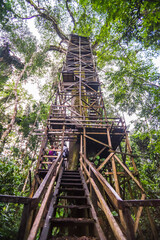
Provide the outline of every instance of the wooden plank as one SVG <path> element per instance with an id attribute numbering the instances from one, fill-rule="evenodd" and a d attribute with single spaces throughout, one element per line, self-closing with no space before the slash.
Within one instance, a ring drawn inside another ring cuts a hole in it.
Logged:
<path id="1" fill-rule="evenodd" d="M 117 172 L 117 175 L 126 175 L 126 173 L 124 172 Z M 113 172 L 105 172 L 105 175 L 113 175 Z"/>
<path id="2" fill-rule="evenodd" d="M 100 144 L 105 146 L 109 148 L 109 145 L 106 144 L 100 141 L 89 136 L 85 134 L 84 136 L 89 139 Z"/>
<path id="3" fill-rule="evenodd" d="M 45 149 L 45 153 L 47 151 L 52 151 L 61 152 L 61 150 L 59 149 Z"/>
<path id="4" fill-rule="evenodd" d="M 0 202 L 9 203 L 13 203 L 17 204 L 15 203 L 22 204 L 28 204 L 32 202 L 34 202 L 37 200 L 32 198 L 19 196 L 7 195 L 0 195 Z"/>
<path id="5" fill-rule="evenodd" d="M 57 195 L 57 198 L 62 199 L 86 199 L 86 196 L 70 196 L 72 195 L 69 196 Z"/>
<path id="6" fill-rule="evenodd" d="M 75 209 L 87 209 L 92 207 L 89 205 L 54 205 L 54 208 L 62 208 Z"/>
<path id="7" fill-rule="evenodd" d="M 52 221 L 53 223 L 57 223 L 60 224 L 58 223 L 66 224 L 64 223 L 68 224 L 72 224 L 70 223 L 75 224 L 87 224 L 94 223 L 94 219 L 86 218 L 51 218 L 50 221 Z"/>
<path id="8" fill-rule="evenodd" d="M 124 206 L 133 207 L 137 207 L 141 206 L 146 207 L 152 206 L 153 207 L 160 206 L 160 199 L 148 199 L 144 200 L 123 200 L 123 202 Z"/>

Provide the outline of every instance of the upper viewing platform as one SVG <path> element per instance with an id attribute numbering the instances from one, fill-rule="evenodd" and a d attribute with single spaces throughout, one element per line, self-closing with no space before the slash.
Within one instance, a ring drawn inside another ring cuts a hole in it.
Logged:
<path id="1" fill-rule="evenodd" d="M 66 82 L 73 82 L 77 81 L 81 78 L 82 81 L 89 82 L 97 82 L 97 75 L 96 73 L 92 55 L 89 38 L 75 35 L 71 34 L 73 35 L 70 35 L 70 39 L 67 53 L 66 58 L 66 62 L 63 68 L 62 75 L 63 73 L 63 81 Z"/>

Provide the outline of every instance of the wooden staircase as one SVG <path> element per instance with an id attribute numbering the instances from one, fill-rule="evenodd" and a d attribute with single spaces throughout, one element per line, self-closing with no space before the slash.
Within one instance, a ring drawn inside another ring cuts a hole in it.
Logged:
<path id="1" fill-rule="evenodd" d="M 83 176 L 81 170 L 75 171 L 64 171 L 63 168 L 60 172 L 57 182 L 56 187 L 51 200 L 49 208 L 42 231 L 40 236 L 40 240 L 51 239 L 68 239 L 66 240 L 73 239 L 102 239 L 100 240 L 106 239 L 101 228 L 95 211 L 89 197 L 89 192 Z"/>

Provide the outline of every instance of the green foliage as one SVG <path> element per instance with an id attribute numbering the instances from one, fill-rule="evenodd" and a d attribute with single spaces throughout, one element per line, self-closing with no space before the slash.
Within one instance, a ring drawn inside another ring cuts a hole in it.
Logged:
<path id="1" fill-rule="evenodd" d="M 139 158 L 136 158 L 136 164 L 140 173 L 141 179 L 141 181 L 143 185 L 144 186 L 149 198 L 159 198 L 160 196 L 159 188 L 160 180 L 160 170 L 159 172 L 160 166 L 159 161 L 160 153 L 159 149 L 160 135 L 159 131 L 156 132 L 154 131 L 155 134 L 151 135 L 152 132 L 148 131 L 150 132 L 135 132 L 131 137 L 133 151 L 137 153 L 139 156 Z"/>
<path id="2" fill-rule="evenodd" d="M 21 217 L 23 206 L 20 206 L 16 204 L 6 204 L 0 203 L 0 210 L 1 214 L 0 219 L 0 239 L 6 240 L 10 239 L 11 240 L 15 240 L 17 239 L 17 235 L 21 218 Z"/>
<path id="3" fill-rule="evenodd" d="M 0 7 L 0 23 L 1 21 L 4 25 L 8 20 L 8 15 L 7 17 L 8 13 L 11 11 L 11 2 L 7 0 L 8 1 L 1 0 Z"/>
<path id="4" fill-rule="evenodd" d="M 24 172 L 23 175 L 20 169 L 17 165 L 15 161 L 11 160 L 9 160 L 6 158 L 4 158 L 3 161 L 1 159 L 0 164 L 0 170 L 2 174 L 1 173 L 0 184 L 0 194 L 16 195 L 20 195 L 23 185 L 25 174 Z M 15 153 L 15 151 L 19 151 L 17 150 L 19 149 L 13 148 L 13 156 Z"/>
<path id="5" fill-rule="evenodd" d="M 119 0 L 113 0 L 109 1 L 105 0 L 102 1 L 96 0 L 92 1 L 88 0 L 84 1 L 79 1 L 83 8 L 88 6 L 92 6 L 92 12 L 95 11 L 98 15 L 103 16 L 104 22 L 103 26 L 100 23 L 101 31 L 97 39 L 99 41 L 104 37 L 106 40 L 113 30 L 115 35 L 119 35 L 119 39 L 122 39 L 128 43 L 133 39 L 140 42 L 146 47 L 152 46 L 154 48 L 159 48 L 159 42 L 158 37 L 160 33 L 159 31 L 160 13 L 159 15 L 160 7 L 160 3 L 156 0 L 151 2 L 147 1 L 141 1 L 137 2 L 136 0 L 129 1 Z"/>
<path id="6" fill-rule="evenodd" d="M 7 195 L 23 196 L 22 195 L 22 190 L 28 169 L 29 163 L 22 165 L 24 164 L 19 164 L 18 160 L 16 158 L 19 153 L 20 149 L 19 149 L 14 146 L 11 150 L 12 154 L 9 155 L 9 157 L 4 157 L 0 159 L 0 170 L 1 174 L 0 183 L 0 194 Z M 13 204 L 0 203 L 0 239 L 6 240 L 10 239 L 12 240 L 16 240 L 22 213 L 23 207 L 23 205 Z"/>
<path id="7" fill-rule="evenodd" d="M 3 90 L 5 84 L 10 76 L 12 72 L 11 66 L 8 66 L 7 63 L 4 62 L 0 62 L 0 91 Z"/>
<path id="8" fill-rule="evenodd" d="M 30 125 L 33 124 L 34 124 L 36 117 L 36 112 L 32 112 L 34 113 L 31 113 L 27 116 L 25 115 L 20 118 L 17 119 L 17 123 L 20 127 L 21 125 L 20 131 L 22 131 L 24 135 L 24 137 L 27 137 L 30 131 Z"/>

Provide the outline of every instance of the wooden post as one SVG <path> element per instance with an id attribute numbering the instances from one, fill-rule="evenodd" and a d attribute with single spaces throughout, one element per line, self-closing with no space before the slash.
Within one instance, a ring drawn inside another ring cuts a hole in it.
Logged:
<path id="1" fill-rule="evenodd" d="M 142 213 L 143 207 L 139 207 L 137 212 L 135 221 L 134 226 L 134 231 L 135 235 L 138 229 L 138 226 L 140 219 Z M 144 200 L 146 195 L 144 194 L 142 194 L 141 200 Z"/>
<path id="2" fill-rule="evenodd" d="M 86 128 L 84 126 L 83 131 L 84 144 L 84 155 L 86 158 Z"/>
<path id="3" fill-rule="evenodd" d="M 123 211 L 123 216 L 125 221 L 126 227 L 125 232 L 126 230 L 127 240 L 135 240 L 135 236 L 133 224 L 133 221 L 131 217 L 131 213 L 129 208 L 125 207 L 122 211 Z"/>
<path id="4" fill-rule="evenodd" d="M 82 81 L 82 73 L 81 58 L 81 37 L 79 37 L 79 99 L 80 113 L 81 117 L 82 115 L 82 91 L 81 93 L 82 87 L 82 83 L 81 85 Z"/>
<path id="5" fill-rule="evenodd" d="M 154 240 L 158 240 L 158 236 L 157 229 L 156 229 L 154 221 L 150 213 L 150 212 L 149 208 L 146 208 L 147 213 L 151 227 L 152 235 L 153 233 Z"/>
<path id="6" fill-rule="evenodd" d="M 31 205 L 29 202 L 28 204 L 24 204 L 23 210 L 22 214 L 21 221 L 18 234 L 17 240 L 25 240 L 27 237 L 26 233 L 27 231 L 27 227 L 29 218 L 32 210 L 31 209 Z"/>
<path id="7" fill-rule="evenodd" d="M 80 138 L 80 161 L 82 161 L 83 147 L 83 137 L 81 133 Z M 82 172 L 82 165 L 80 165 L 81 170 Z"/>

